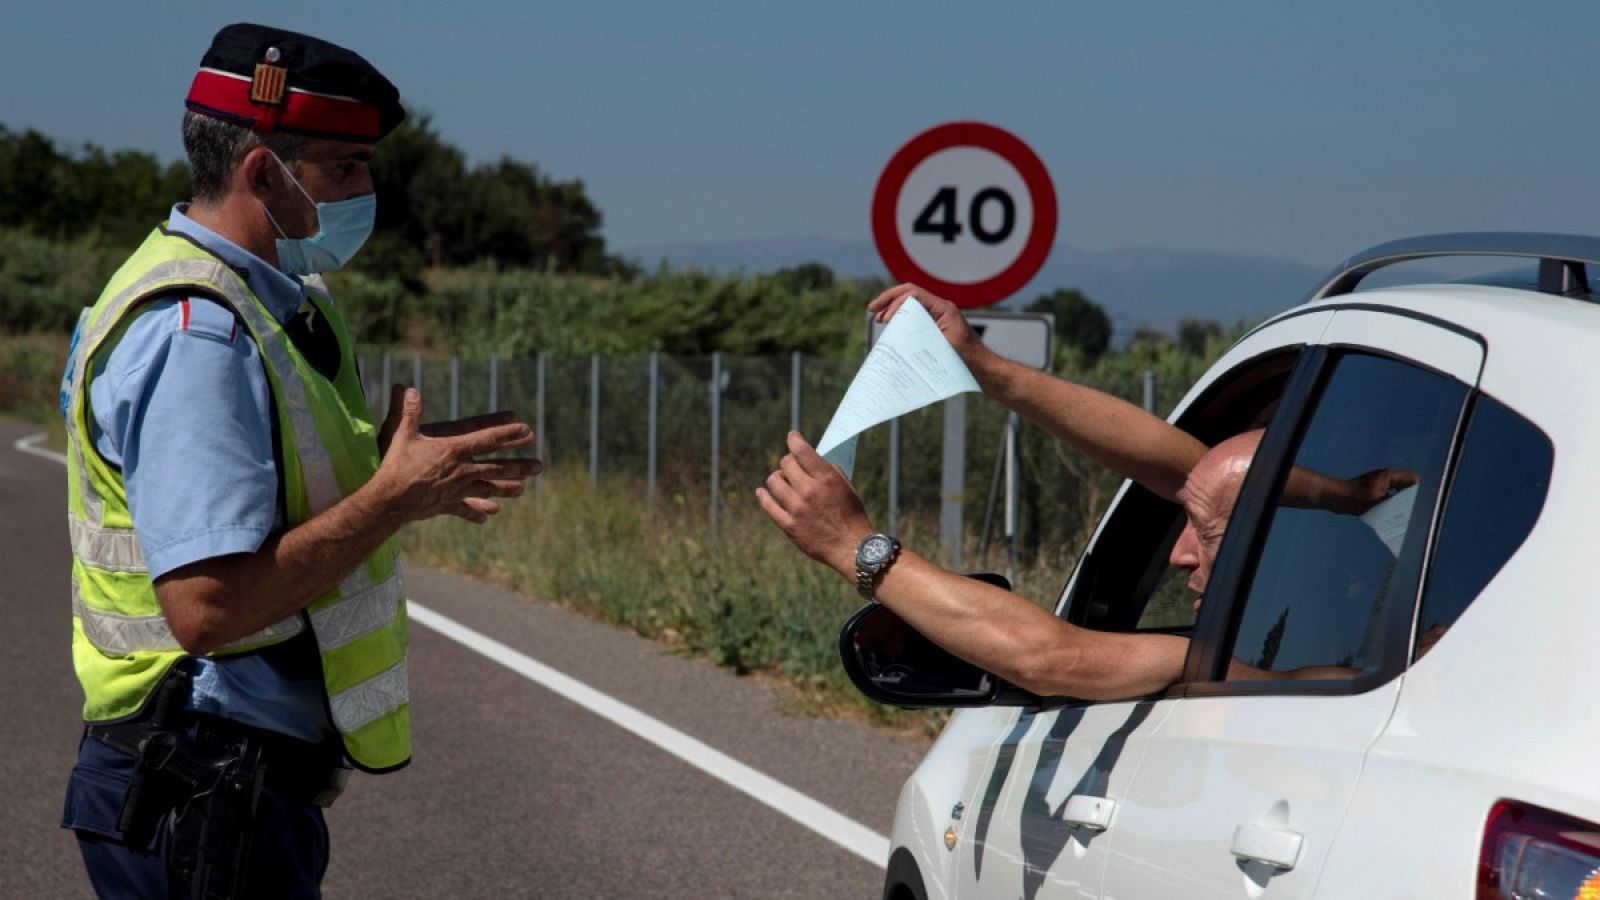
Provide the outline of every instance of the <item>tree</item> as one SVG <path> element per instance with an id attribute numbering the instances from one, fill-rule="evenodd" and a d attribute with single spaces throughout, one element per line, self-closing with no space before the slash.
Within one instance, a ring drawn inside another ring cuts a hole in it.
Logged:
<path id="1" fill-rule="evenodd" d="M 164 166 L 152 155 L 127 149 L 110 154 L 93 144 L 84 144 L 77 154 L 60 151 L 52 140 L 32 129 L 17 135 L 0 125 L 0 225 L 20 226 L 42 236 L 73 239 L 89 232 L 113 245 L 133 244 L 163 218 L 171 204 L 186 198 L 189 185 L 187 165 L 176 162 Z"/>
<path id="2" fill-rule="evenodd" d="M 1177 343 L 1185 352 L 1197 355 L 1204 354 L 1209 343 L 1223 337 L 1223 327 L 1214 319 L 1191 319 L 1187 318 L 1179 321 L 1177 328 Z"/>
<path id="3" fill-rule="evenodd" d="M 1043 312 L 1053 314 L 1055 321 L 1055 335 L 1061 344 L 1078 348 L 1083 352 L 1087 361 L 1092 362 L 1100 357 L 1109 346 L 1112 330 L 1110 319 L 1104 309 L 1075 289 L 1058 289 L 1052 293 L 1038 297 L 1025 308 L 1028 312 Z"/>
<path id="4" fill-rule="evenodd" d="M 600 235 L 603 215 L 588 197 L 580 180 L 556 181 L 541 173 L 535 165 L 504 157 L 495 162 L 469 168 L 462 152 L 435 133 L 428 114 L 416 114 L 377 146 L 371 169 L 379 199 L 379 233 L 391 232 L 432 266 L 467 265 L 486 260 L 505 267 L 549 268 L 562 273 L 629 274 L 630 266 L 605 254 L 605 241 Z"/>
<path id="5" fill-rule="evenodd" d="M 813 290 L 826 290 L 835 284 L 835 274 L 829 266 L 820 262 L 808 261 L 795 266 L 780 269 L 772 273 L 773 280 L 794 291 Z"/>
<path id="6" fill-rule="evenodd" d="M 1168 334 L 1157 327 L 1147 324 L 1141 324 L 1134 329 L 1128 346 L 1147 345 L 1157 348 L 1172 344 L 1172 339 Z"/>
<path id="7" fill-rule="evenodd" d="M 1264 638 L 1260 656 L 1255 665 L 1259 668 L 1271 671 L 1281 647 L 1281 643 L 1285 632 L 1290 608 L 1286 607 Z"/>

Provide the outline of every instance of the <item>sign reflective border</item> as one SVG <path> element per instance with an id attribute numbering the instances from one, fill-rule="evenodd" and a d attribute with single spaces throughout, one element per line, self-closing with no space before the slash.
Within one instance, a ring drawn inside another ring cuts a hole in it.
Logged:
<path id="1" fill-rule="evenodd" d="M 1057 202 L 1053 185 L 1042 162 L 1021 140 L 999 128 L 975 121 L 944 124 L 919 134 L 894 154 L 881 176 L 874 194 L 871 216 L 875 243 L 887 268 L 897 280 L 914 282 L 964 307 L 987 306 L 1016 293 L 1038 272 L 1054 244 L 1057 222 Z"/>

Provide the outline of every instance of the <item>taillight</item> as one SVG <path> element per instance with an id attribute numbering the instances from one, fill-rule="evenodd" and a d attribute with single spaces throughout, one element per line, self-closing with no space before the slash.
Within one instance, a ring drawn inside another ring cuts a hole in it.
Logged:
<path id="1" fill-rule="evenodd" d="M 1488 816 L 1479 865 L 1478 900 L 1531 900 L 1535 898 L 1559 898 L 1563 900 L 1600 900 L 1600 825 L 1519 802 L 1503 800 L 1496 803 Z"/>

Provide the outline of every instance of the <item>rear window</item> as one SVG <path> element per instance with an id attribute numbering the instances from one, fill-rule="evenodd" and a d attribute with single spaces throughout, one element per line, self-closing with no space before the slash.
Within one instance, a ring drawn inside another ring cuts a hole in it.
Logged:
<path id="1" fill-rule="evenodd" d="M 1417 656 L 1429 649 L 1472 602 L 1527 537 L 1539 515 L 1547 495 L 1553 460 L 1552 443 L 1537 427 L 1493 398 L 1482 394 L 1476 402 L 1463 448 L 1448 490 L 1446 505 L 1421 607 Z"/>

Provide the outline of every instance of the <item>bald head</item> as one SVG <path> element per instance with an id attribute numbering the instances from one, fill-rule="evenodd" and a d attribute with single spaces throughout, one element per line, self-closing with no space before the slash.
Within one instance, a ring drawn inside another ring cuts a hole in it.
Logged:
<path id="1" fill-rule="evenodd" d="M 1240 488 L 1264 433 L 1260 428 L 1230 437 L 1208 450 L 1194 466 L 1186 481 L 1186 487 L 1202 483 L 1225 504 L 1225 514 L 1230 516 Z"/>
<path id="2" fill-rule="evenodd" d="M 1226 526 L 1263 433 L 1258 428 L 1226 439 L 1207 451 L 1191 469 L 1178 495 L 1188 520 L 1172 550 L 1169 560 L 1171 565 L 1191 571 L 1188 586 L 1196 595 L 1195 608 L 1199 607 Z"/>

